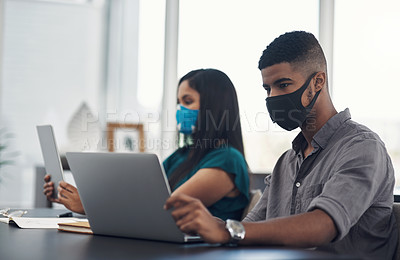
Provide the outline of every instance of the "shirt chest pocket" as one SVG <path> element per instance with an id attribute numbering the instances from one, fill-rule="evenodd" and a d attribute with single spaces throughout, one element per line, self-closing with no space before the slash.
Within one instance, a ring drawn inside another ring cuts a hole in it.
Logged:
<path id="1" fill-rule="evenodd" d="M 306 211 L 312 200 L 321 194 L 324 186 L 324 184 L 313 184 L 315 185 L 304 186 L 298 190 L 296 197 L 296 203 L 295 208 L 296 214 L 300 213 L 304 213 Z"/>

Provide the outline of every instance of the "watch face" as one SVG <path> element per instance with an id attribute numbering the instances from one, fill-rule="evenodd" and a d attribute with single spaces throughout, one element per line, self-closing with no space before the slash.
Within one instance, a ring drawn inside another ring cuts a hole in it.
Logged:
<path id="1" fill-rule="evenodd" d="M 226 223 L 226 227 L 228 230 L 230 234 L 232 239 L 237 241 L 240 240 L 244 239 L 245 234 L 245 230 L 241 222 L 233 220 L 228 219 Z"/>
<path id="2" fill-rule="evenodd" d="M 241 222 L 239 222 L 233 221 L 235 222 L 231 222 L 231 227 L 235 233 L 239 233 L 243 231 L 243 226 L 239 223 Z"/>

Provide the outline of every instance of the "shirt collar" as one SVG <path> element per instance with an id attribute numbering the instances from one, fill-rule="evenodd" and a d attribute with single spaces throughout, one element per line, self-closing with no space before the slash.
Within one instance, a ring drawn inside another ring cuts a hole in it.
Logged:
<path id="1" fill-rule="evenodd" d="M 313 138 L 313 142 L 317 145 L 323 149 L 325 148 L 328 142 L 333 135 L 336 131 L 343 123 L 351 118 L 350 112 L 347 107 L 345 110 L 335 115 L 328 120 L 319 131 L 315 134 Z M 301 152 L 302 147 L 306 141 L 301 131 L 292 142 L 292 146 L 293 150 L 297 153 Z"/>

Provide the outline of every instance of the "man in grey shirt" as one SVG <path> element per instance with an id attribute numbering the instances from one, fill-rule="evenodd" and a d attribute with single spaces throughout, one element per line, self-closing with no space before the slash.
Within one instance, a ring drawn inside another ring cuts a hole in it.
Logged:
<path id="1" fill-rule="evenodd" d="M 266 104 L 272 120 L 288 131 L 300 127 L 301 131 L 292 144 L 292 148 L 280 157 L 271 175 L 266 180 L 267 185 L 262 197 L 254 208 L 241 223 L 230 221 L 223 223 L 214 219 L 199 201 L 184 195 L 176 195 L 167 200 L 166 208 L 175 207 L 172 215 L 183 232 L 198 232 L 207 242 L 214 243 L 233 242 L 243 244 L 275 244 L 305 247 L 318 247 L 340 253 L 353 254 L 368 259 L 394 259 L 398 238 L 395 219 L 392 212 L 394 179 L 394 171 L 384 144 L 377 135 L 366 127 L 351 120 L 349 110 L 337 113 L 329 96 L 326 63 L 322 48 L 312 34 L 304 32 L 291 32 L 282 35 L 274 40 L 264 51 L 259 62 L 264 87 L 267 92 Z"/>

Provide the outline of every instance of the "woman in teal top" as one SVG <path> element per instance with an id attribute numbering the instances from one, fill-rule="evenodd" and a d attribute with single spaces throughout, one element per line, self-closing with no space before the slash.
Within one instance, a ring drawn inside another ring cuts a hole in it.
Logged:
<path id="1" fill-rule="evenodd" d="M 247 166 L 244 156 L 243 145 L 237 97 L 233 84 L 226 74 L 218 70 L 212 69 L 201 69 L 190 72 L 179 80 L 178 91 L 178 108 L 176 117 L 180 134 L 180 141 L 185 144 L 164 161 L 164 167 L 173 193 L 183 193 L 199 199 L 209 210 L 213 215 L 222 219 L 240 219 L 244 209 L 247 205 L 249 200 L 249 180 Z"/>
<path id="2" fill-rule="evenodd" d="M 180 135 L 180 142 L 184 145 L 165 160 L 164 165 L 173 194 L 182 193 L 198 199 L 206 206 L 213 215 L 222 219 L 235 219 L 240 220 L 243 210 L 247 206 L 249 199 L 249 180 L 246 162 L 244 158 L 243 145 L 238 104 L 235 88 L 228 76 L 219 70 L 211 69 L 200 69 L 188 73 L 179 81 L 177 98 L 178 102 L 178 108 L 176 116 Z M 45 176 L 44 193 L 49 200 L 60 203 L 72 211 L 84 214 L 84 210 L 77 189 L 73 186 L 65 182 L 60 182 L 58 189 L 59 194 L 58 199 L 51 198 L 54 191 L 54 185 L 50 180 L 50 175 Z"/>
<path id="3" fill-rule="evenodd" d="M 247 197 L 249 184 L 247 170 L 247 165 L 242 154 L 237 149 L 224 145 L 211 151 L 202 158 L 201 161 L 190 170 L 188 174 L 177 183 L 176 188 L 177 188 L 183 184 L 189 179 L 199 170 L 205 168 L 218 168 L 230 174 L 234 175 L 234 184 L 241 193 L 236 197 L 224 197 L 207 208 L 211 214 L 224 220 L 228 219 L 236 219 L 240 220 L 243 212 L 243 208 L 248 204 L 248 195 Z M 188 151 L 180 151 L 178 150 L 165 160 L 163 164 L 168 178 L 176 168 L 188 158 Z"/>

